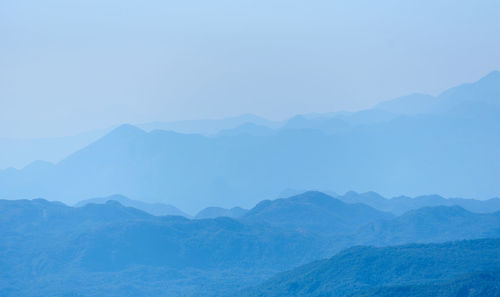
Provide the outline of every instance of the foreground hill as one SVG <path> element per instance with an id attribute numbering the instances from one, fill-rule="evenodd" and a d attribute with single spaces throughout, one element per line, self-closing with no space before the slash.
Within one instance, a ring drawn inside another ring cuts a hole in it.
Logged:
<path id="1" fill-rule="evenodd" d="M 212 137 L 155 130 L 150 132 L 128 125 L 120 127 L 56 164 L 35 164 L 20 170 L 0 170 L 0 197 L 17 198 L 44 197 L 73 204 L 89 197 L 103 197 L 117 193 L 130 197 L 140 197 L 145 201 L 160 201 L 174 205 L 190 213 L 195 213 L 206 207 L 216 205 L 227 208 L 237 205 L 247 208 L 266 198 L 275 197 L 285 188 L 309 189 L 334 189 L 339 192 L 355 189 L 359 191 L 372 190 L 387 196 L 396 196 L 402 193 L 414 196 L 430 193 L 439 193 L 448 197 L 463 197 L 490 198 L 500 194 L 500 159 L 497 149 L 500 145 L 500 73 L 496 72 L 473 84 L 448 91 L 439 100 L 441 107 L 432 108 L 431 112 L 415 115 L 392 115 L 385 117 L 388 111 L 373 110 L 347 115 L 306 116 L 292 119 L 285 125 L 268 133 L 224 133 Z"/>
<path id="2" fill-rule="evenodd" d="M 315 262 L 281 274 L 259 286 L 242 293 L 238 296 L 333 296 L 341 296 L 382 286 L 400 286 L 422 284 L 438 281 L 452 280 L 468 273 L 484 271 L 498 271 L 500 267 L 500 239 L 485 239 L 481 240 L 452 242 L 440 244 L 412 245 L 380 248 L 370 247 L 354 247 L 344 251 L 329 259 Z M 400 290 L 398 295 L 391 289 L 385 289 L 386 296 L 402 296 Z M 433 296 L 431 295 L 415 295 L 419 296 Z M 443 296 L 453 296 L 449 294 Z"/>

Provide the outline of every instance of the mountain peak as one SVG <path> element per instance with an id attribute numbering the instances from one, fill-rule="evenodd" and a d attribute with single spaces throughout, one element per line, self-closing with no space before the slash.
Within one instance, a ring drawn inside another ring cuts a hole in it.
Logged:
<path id="1" fill-rule="evenodd" d="M 100 139 L 101 141 L 104 140 L 108 141 L 112 140 L 113 141 L 117 140 L 122 141 L 128 141 L 147 134 L 147 132 L 137 127 L 130 124 L 124 124 L 117 127 L 107 134 Z"/>
<path id="2" fill-rule="evenodd" d="M 111 131 L 110 134 L 129 135 L 137 135 L 146 133 L 145 131 L 137 127 L 130 124 L 122 124 Z"/>

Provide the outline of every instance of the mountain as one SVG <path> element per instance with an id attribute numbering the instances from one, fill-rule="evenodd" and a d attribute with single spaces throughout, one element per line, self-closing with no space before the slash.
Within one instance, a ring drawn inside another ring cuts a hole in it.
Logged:
<path id="1" fill-rule="evenodd" d="M 471 197 L 482 199 L 498 196 L 500 192 L 500 158 L 496 148 L 500 147 L 500 110 L 494 103 L 500 84 L 496 84 L 496 73 L 464 88 L 459 87 L 442 98 L 438 98 L 440 102 L 446 98 L 456 98 L 457 104 L 442 112 L 433 111 L 426 114 L 410 115 L 399 115 L 373 110 L 351 114 L 339 114 L 328 116 L 303 116 L 294 118 L 270 134 L 235 133 L 207 136 L 156 130 L 148 132 L 129 125 L 119 127 L 105 136 L 57 163 L 35 171 L 31 169 L 0 171 L 0 197 L 17 199 L 41 197 L 72 203 L 91 197 L 103 197 L 117 193 L 130 197 L 139 197 L 146 202 L 160 202 L 173 205 L 190 213 L 195 213 L 206 207 L 216 205 L 227 209 L 237 205 L 247 209 L 262 200 L 277 197 L 283 189 L 333 189 L 337 192 L 356 191 L 374 191 L 385 196 L 398 197 L 403 193 L 414 197 L 436 192 L 446 197 Z M 472 99 L 470 90 L 474 90 L 483 99 Z M 462 108 L 461 102 L 467 102 L 467 108 Z"/>
<path id="2" fill-rule="evenodd" d="M 36 233 L 41 231 L 50 233 L 65 232 L 69 229 L 83 227 L 95 226 L 101 224 L 116 223 L 128 221 L 153 219 L 154 217 L 147 213 L 131 207 L 125 207 L 115 201 L 109 201 L 104 204 L 90 204 L 77 208 L 69 207 L 61 202 L 52 202 L 42 199 L 35 199 L 33 200 L 0 200 L 0 222 L 2 226 L 0 232 L 10 232 L 8 231 Z"/>
<path id="3" fill-rule="evenodd" d="M 392 218 L 391 214 L 382 212 L 362 204 L 347 204 L 339 200 L 320 192 L 311 191 L 288 198 L 277 199 L 272 201 L 268 200 L 262 201 L 244 215 L 241 219 L 248 222 L 263 223 L 289 230 L 297 230 L 303 232 L 308 232 L 326 235 L 345 234 L 353 231 L 365 224 L 379 220 Z"/>
<path id="4" fill-rule="evenodd" d="M 424 94 L 417 93 L 406 96 L 400 97 L 387 101 L 382 102 L 378 104 L 373 108 L 376 110 L 380 110 L 389 112 L 394 114 L 401 115 L 410 115 L 425 114 L 430 112 L 438 100 L 438 99 L 432 96 Z"/>
<path id="5" fill-rule="evenodd" d="M 238 207 L 234 207 L 230 209 L 228 209 L 217 207 L 209 207 L 202 210 L 196 214 L 195 219 L 204 219 L 222 217 L 239 218 L 246 214 L 249 210 Z"/>
<path id="6" fill-rule="evenodd" d="M 500 237 L 500 211 L 493 213 L 480 214 L 469 212 L 458 206 L 440 206 L 436 207 L 426 207 L 411 211 L 390 220 L 382 220 L 368 224 L 362 227 L 355 232 L 353 241 L 355 244 L 376 245 L 380 246 L 409 243 L 441 242 L 453 240 L 466 239 L 472 239 L 494 237 Z"/>
<path id="7" fill-rule="evenodd" d="M 412 297 L 454 297 L 458 296 L 481 297 L 495 297 L 500 296 L 500 271 L 484 272 L 480 272 L 470 273 L 452 280 L 417 284 L 411 284 L 399 286 L 390 286 L 380 287 L 347 295 L 346 297 L 368 297 L 372 296 L 383 297 L 397 297 L 401 296 Z"/>
<path id="8" fill-rule="evenodd" d="M 103 296 L 122 296 L 131 294 L 135 296 L 200 296 L 218 296 L 223 291 L 228 291 L 254 284 L 275 273 L 326 255 L 324 243 L 318 236 L 285 231 L 261 225 L 243 223 L 227 217 L 213 219 L 191 220 L 178 216 L 157 217 L 130 207 L 125 207 L 115 201 L 109 201 L 104 204 L 90 204 L 80 207 L 70 207 L 58 202 L 51 202 L 41 199 L 29 200 L 0 200 L 0 291 L 2 296 Z M 318 253 L 307 253 L 313 249 Z"/>
<path id="9" fill-rule="evenodd" d="M 104 291 L 106 296 L 221 296 L 250 286 L 254 286 L 282 271 L 316 260 L 331 256 L 345 248 L 362 244 L 372 244 L 383 246 L 394 243 L 431 241 L 498 236 L 500 232 L 498 214 L 473 214 L 457 207 L 425 208 L 396 217 L 361 204 L 348 204 L 318 192 L 308 192 L 289 198 L 262 202 L 238 219 L 223 217 L 191 220 L 180 216 L 155 216 L 112 200 L 102 204 L 89 203 L 80 207 L 71 207 L 59 202 L 51 202 L 43 199 L 25 200 L 0 200 L 0 296 L 102 296 Z M 487 250 L 483 259 L 488 260 L 489 255 Z"/>
<path id="10" fill-rule="evenodd" d="M 41 160 L 54 163 L 60 161 L 72 153 L 83 148 L 93 142 L 110 132 L 117 126 L 108 128 L 80 133 L 75 135 L 54 137 L 34 138 L 0 138 L 0 169 L 12 168 L 22 168 L 37 160 Z M 224 134 L 235 134 L 248 133 L 255 134 L 270 133 L 274 128 L 278 128 L 283 123 L 270 121 L 254 115 L 248 114 L 239 116 L 220 119 L 192 120 L 165 122 L 155 122 L 139 124 L 137 126 L 145 131 L 162 130 L 167 130 L 182 133 L 190 133 L 207 135 Z"/>
<path id="11" fill-rule="evenodd" d="M 438 195 L 428 195 L 413 197 L 400 196 L 388 199 L 374 192 L 357 193 L 353 191 L 349 191 L 343 195 L 335 195 L 336 198 L 348 203 L 362 203 L 383 211 L 390 212 L 399 215 L 411 210 L 418 209 L 423 207 L 442 206 L 459 206 L 469 211 L 479 213 L 487 213 L 500 211 L 500 198 L 494 198 L 486 200 L 482 200 L 458 198 L 444 198 Z"/>
<path id="12" fill-rule="evenodd" d="M 242 134 L 247 134 L 255 136 L 268 136 L 274 133 L 276 130 L 267 126 L 257 125 L 253 123 L 245 123 L 231 129 L 225 129 L 220 131 L 217 135 L 218 136 L 236 136 Z"/>
<path id="13" fill-rule="evenodd" d="M 258 296 L 262 297 L 281 296 L 342 296 L 355 293 L 383 286 L 402 286 L 420 284 L 426 284 L 430 282 L 452 280 L 465 274 L 483 271 L 498 271 L 500 267 L 500 239 L 483 239 L 479 240 L 451 242 L 439 244 L 409 245 L 379 248 L 371 247 L 354 247 L 346 250 L 329 259 L 314 262 L 287 272 L 282 273 L 258 286 L 234 296 Z M 407 296 L 400 293 L 392 296 Z"/>
<path id="14" fill-rule="evenodd" d="M 500 71 L 494 71 L 474 83 L 467 83 L 447 90 L 438 96 L 438 101 L 435 107 L 435 109 L 441 112 L 449 112 L 454 110 L 460 110 L 462 111 L 466 108 L 474 108 L 474 106 L 484 106 L 492 108 L 500 108 L 500 91 L 499 87 L 500 83 Z"/>
<path id="15" fill-rule="evenodd" d="M 206 136 L 215 135 L 224 131 L 235 129 L 246 129 L 242 127 L 257 127 L 260 129 L 265 130 L 278 127 L 282 124 L 279 122 L 274 122 L 258 116 L 250 114 L 242 114 L 244 115 L 219 119 L 191 120 L 164 122 L 155 122 L 139 124 L 137 126 L 142 129 L 148 131 L 161 130 L 174 131 L 172 132 L 191 134 L 201 134 Z"/>
<path id="16" fill-rule="evenodd" d="M 91 131 L 70 136 L 51 137 L 39 138 L 0 138 L 0 169 L 12 168 L 22 168 L 37 160 L 41 160 L 52 163 L 60 161 L 74 152 L 86 146 L 109 133 L 112 129 L 103 129 L 101 130 Z"/>
<path id="17" fill-rule="evenodd" d="M 153 215 L 158 216 L 182 216 L 187 218 L 191 217 L 174 206 L 160 203 L 148 203 L 136 200 L 133 200 L 121 195 L 111 195 L 113 196 L 95 198 L 83 200 L 74 205 L 77 207 L 81 207 L 91 203 L 97 204 L 101 204 L 105 203 L 110 200 L 119 202 L 120 204 L 138 209 Z"/>
<path id="18" fill-rule="evenodd" d="M 417 93 L 382 102 L 378 104 L 373 108 L 376 110 L 381 110 L 400 115 L 410 115 L 434 113 L 449 113 L 458 112 L 463 113 L 466 109 L 471 108 L 476 112 L 478 108 L 492 108 L 496 109 L 500 108 L 500 71 L 493 71 L 476 82 L 463 84 L 449 89 L 445 91 L 436 97 L 424 94 Z M 480 112 L 488 112 L 484 109 Z"/>

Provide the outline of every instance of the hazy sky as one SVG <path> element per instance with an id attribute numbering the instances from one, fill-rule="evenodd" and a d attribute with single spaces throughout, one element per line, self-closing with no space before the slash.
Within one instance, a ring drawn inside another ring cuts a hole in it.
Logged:
<path id="1" fill-rule="evenodd" d="M 141 122 L 222 117 L 246 113 L 253 113 L 273 119 L 281 119 L 297 113 L 324 112 L 367 108 L 379 101 L 418 91 L 435 94 L 451 86 L 475 80 L 500 67 L 500 0 L 484 0 L 357 1 L 313 0 L 211 0 L 156 1 L 106 0 L 30 0 L 1 0 L 0 5 L 0 137 L 24 137 L 71 134 L 123 122 Z"/>

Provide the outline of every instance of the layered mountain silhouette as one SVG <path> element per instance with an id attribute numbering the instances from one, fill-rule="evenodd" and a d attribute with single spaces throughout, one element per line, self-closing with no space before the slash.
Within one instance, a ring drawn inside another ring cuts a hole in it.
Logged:
<path id="1" fill-rule="evenodd" d="M 498 109 L 500 106 L 500 91 L 499 87 L 500 75 L 500 71 L 494 71 L 474 83 L 468 83 L 447 90 L 436 97 L 424 94 L 417 93 L 387 101 L 377 104 L 373 109 L 385 111 L 396 114 L 409 115 L 435 113 L 463 112 L 468 108 L 475 109 L 479 107 L 487 108 L 490 107 Z"/>
<path id="2" fill-rule="evenodd" d="M 441 242 L 460 239 L 491 238 L 500 237 L 500 211 L 493 213 L 480 214 L 469 212 L 458 206 L 440 206 L 436 207 L 426 207 L 410 211 L 400 216 L 390 220 L 382 220 L 372 223 L 367 224 L 356 231 L 354 242 L 358 244 L 379 245 L 387 245 L 407 243 L 428 242 Z"/>
<path id="3" fill-rule="evenodd" d="M 35 160 L 42 160 L 53 163 L 58 162 L 72 153 L 85 147 L 91 143 L 104 136 L 117 127 L 115 126 L 68 136 L 49 137 L 37 138 L 0 138 L 0 169 L 12 168 L 23 168 Z M 245 131 L 251 133 L 264 133 L 269 130 L 280 127 L 283 123 L 270 121 L 254 115 L 248 114 L 220 119 L 192 120 L 164 122 L 152 122 L 137 124 L 137 127 L 146 131 L 161 130 L 175 131 L 179 133 L 200 134 L 208 136 L 220 133 L 239 133 Z"/>
<path id="4" fill-rule="evenodd" d="M 196 214 L 195 218 L 198 219 L 204 219 L 222 217 L 239 218 L 246 214 L 249 211 L 240 207 L 235 207 L 228 209 L 223 208 L 219 207 L 209 207 L 202 210 Z"/>
<path id="5" fill-rule="evenodd" d="M 362 204 L 350 204 L 319 192 L 307 192 L 290 198 L 263 201 L 237 219 L 225 216 L 192 220 L 179 216 L 154 216 L 144 211 L 109 200 L 104 203 L 89 203 L 79 207 L 71 207 L 59 202 L 51 202 L 42 199 L 26 200 L 0 200 L 0 292 L 5 296 L 102 296 L 103 292 L 110 296 L 136 295 L 159 296 L 219 296 L 233 293 L 245 287 L 253 286 L 279 272 L 316 260 L 332 256 L 342 249 L 363 244 L 382 246 L 415 242 L 432 242 L 500 236 L 499 213 L 481 214 L 471 213 L 457 206 L 424 208 L 410 211 L 398 217 Z M 436 245 L 438 252 L 433 254 L 424 249 L 421 253 L 436 263 L 446 251 L 450 256 L 458 253 L 475 261 L 477 255 L 483 256 L 467 271 L 464 263 L 445 280 L 438 277 L 424 278 L 425 282 L 446 281 L 480 269 L 486 271 L 490 268 L 476 265 L 489 261 L 493 265 L 499 260 L 490 260 L 490 251 L 498 251 L 497 240 L 465 244 L 451 244 L 452 249 Z M 408 262 L 399 262 L 408 255 L 397 251 L 411 248 L 397 247 L 386 253 L 380 248 L 354 248 L 333 257 L 356 271 L 362 271 L 365 264 L 381 264 L 386 270 L 390 263 L 401 263 L 387 278 L 394 277 Z M 389 280 L 376 286 L 402 285 L 403 282 Z M 352 252 L 350 259 L 365 259 L 357 263 L 342 260 Z M 318 273 L 318 288 L 326 287 L 320 283 L 327 280 Z M 367 251 L 371 256 L 356 254 L 358 250 Z M 370 286 L 363 287 L 356 282 L 355 288 L 369 290 Z M 407 274 L 415 270 L 407 267 Z M 470 254 L 473 249 L 477 249 L 477 254 Z M 448 283 L 438 283 L 442 287 Z"/>
<path id="6" fill-rule="evenodd" d="M 363 192 L 373 190 L 385 196 L 398 196 L 402 194 L 417 196 L 429 193 L 437 193 L 449 197 L 491 198 L 499 195 L 500 161 L 496 148 L 500 146 L 499 111 L 500 73 L 494 72 L 477 82 L 451 89 L 436 98 L 436 104 L 429 113 L 412 114 L 376 109 L 355 113 L 339 113 L 327 115 L 310 115 L 294 118 L 269 133 L 226 132 L 212 137 L 193 134 L 183 134 L 158 130 L 147 132 L 131 125 L 125 125 L 117 128 L 102 138 L 53 165 L 36 168 L 29 166 L 22 170 L 0 170 L 0 197 L 19 199 L 41 197 L 73 203 L 91 197 L 103 197 L 119 193 L 129 197 L 140 197 L 144 201 L 161 201 L 192 213 L 213 205 L 228 208 L 238 205 L 247 209 L 261 200 L 276 197 L 285 188 L 311 189 L 332 189 L 343 192 L 353 189 Z"/>
<path id="7" fill-rule="evenodd" d="M 153 215 L 158 216 L 183 216 L 189 218 L 190 216 L 175 207 L 171 205 L 160 203 L 149 203 L 137 200 L 133 200 L 126 197 L 122 195 L 110 195 L 112 196 L 94 198 L 83 200 L 74 205 L 77 207 L 81 207 L 91 203 L 100 204 L 105 203 L 109 201 L 116 201 L 125 206 L 133 207 L 146 212 Z"/>
<path id="8" fill-rule="evenodd" d="M 242 217 L 243 221 L 259 223 L 265 223 L 285 229 L 321 234 L 330 236 L 350 233 L 367 223 L 394 217 L 389 213 L 385 213 L 363 204 L 347 204 L 326 194 L 319 192 L 311 191 L 285 199 L 269 200 L 262 201 Z"/>
<path id="9" fill-rule="evenodd" d="M 459 206 L 472 212 L 481 213 L 488 213 L 498 211 L 500 211 L 500 198 L 495 198 L 484 200 L 457 198 L 444 198 L 438 195 L 428 195 L 413 197 L 400 196 L 388 199 L 374 192 L 357 193 L 353 191 L 349 191 L 343 195 L 335 195 L 336 198 L 347 203 L 360 203 L 365 204 L 377 209 L 399 215 L 408 211 L 424 207 L 445 206 Z"/>

